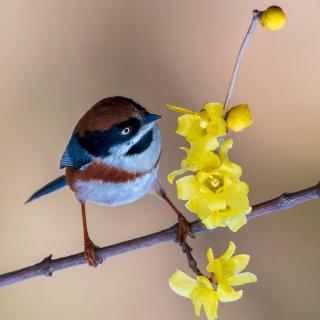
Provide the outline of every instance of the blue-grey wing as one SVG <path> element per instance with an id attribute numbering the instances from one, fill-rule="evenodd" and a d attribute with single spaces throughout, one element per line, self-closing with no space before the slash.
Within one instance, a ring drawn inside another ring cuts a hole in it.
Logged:
<path id="1" fill-rule="evenodd" d="M 77 135 L 73 133 L 69 142 L 64 152 L 60 161 L 60 167 L 61 169 L 67 167 L 77 168 L 78 169 L 92 161 L 92 157 L 80 144 Z"/>

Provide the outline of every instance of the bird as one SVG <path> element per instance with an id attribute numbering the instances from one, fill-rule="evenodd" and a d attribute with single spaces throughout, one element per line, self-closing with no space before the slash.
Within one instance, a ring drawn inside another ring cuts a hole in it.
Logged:
<path id="1" fill-rule="evenodd" d="M 86 203 L 91 202 L 110 207 L 124 205 L 136 201 L 148 193 L 152 194 L 165 201 L 172 208 L 178 219 L 178 227 L 177 240 L 180 244 L 185 243 L 187 236 L 193 237 L 189 222 L 173 203 L 160 183 L 158 176 L 158 171 L 161 152 L 161 139 L 159 126 L 157 122 L 161 116 L 148 112 L 143 106 L 129 98 L 120 96 L 115 96 L 102 99 L 95 104 L 80 118 L 73 131 L 60 161 L 60 169 L 65 169 L 65 173 L 47 184 L 32 194 L 25 203 L 29 203 L 43 196 L 69 186 L 80 204 L 83 228 L 84 250 L 84 257 L 89 265 L 95 267 L 102 261 L 96 252 L 98 248 L 90 238 L 87 225 L 86 212 Z"/>

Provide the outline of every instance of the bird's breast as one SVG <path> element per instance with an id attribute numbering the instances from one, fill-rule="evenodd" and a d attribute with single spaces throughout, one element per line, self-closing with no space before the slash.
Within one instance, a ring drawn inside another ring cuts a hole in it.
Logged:
<path id="1" fill-rule="evenodd" d="M 104 162 L 95 161 L 81 170 L 70 168 L 66 168 L 66 175 L 68 183 L 79 201 L 85 202 L 89 201 L 110 206 L 115 206 L 135 201 L 144 195 L 150 188 L 157 176 L 157 173 L 159 160 L 157 160 L 149 171 L 137 172 L 129 172 L 123 169 L 118 168 L 106 165 Z"/>

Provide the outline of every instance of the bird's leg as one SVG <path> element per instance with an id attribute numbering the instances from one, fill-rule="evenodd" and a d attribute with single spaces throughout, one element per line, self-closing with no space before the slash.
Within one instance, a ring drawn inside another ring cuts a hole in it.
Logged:
<path id="1" fill-rule="evenodd" d="M 167 203 L 173 210 L 176 214 L 178 219 L 178 228 L 179 226 L 178 233 L 178 241 L 180 244 L 184 244 L 186 241 L 186 237 L 189 236 L 192 238 L 194 238 L 195 237 L 191 230 L 189 221 L 185 218 L 185 217 L 176 207 L 167 195 L 164 192 L 163 198 Z"/>
<path id="2" fill-rule="evenodd" d="M 156 195 L 160 198 L 164 200 L 173 210 L 177 216 L 178 220 L 178 232 L 177 239 L 180 244 L 185 244 L 186 242 L 186 237 L 189 236 L 193 239 L 195 237 L 191 230 L 189 221 L 185 218 L 185 217 L 176 207 L 171 200 L 167 195 L 165 191 L 160 184 L 158 180 L 154 183 L 152 190 L 151 191 L 151 192 Z"/>
<path id="3" fill-rule="evenodd" d="M 99 258 L 95 251 L 98 247 L 93 243 L 89 236 L 87 227 L 86 212 L 85 203 L 81 202 L 81 206 L 82 220 L 83 225 L 84 245 L 84 256 L 90 266 L 96 267 L 99 263 L 102 263 L 102 259 Z"/>

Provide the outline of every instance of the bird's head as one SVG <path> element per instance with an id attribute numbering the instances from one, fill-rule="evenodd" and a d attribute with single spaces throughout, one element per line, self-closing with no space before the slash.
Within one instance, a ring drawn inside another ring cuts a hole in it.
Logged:
<path id="1" fill-rule="evenodd" d="M 161 117 L 158 115 L 152 114 L 136 102 L 128 98 L 122 97 L 112 97 L 103 99 L 93 106 L 80 120 L 75 128 L 75 132 L 82 147 L 90 154 L 96 157 L 105 157 L 111 155 L 131 155 L 138 152 L 143 152 L 152 143 L 152 128 L 156 125 L 155 121 Z"/>

